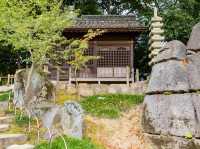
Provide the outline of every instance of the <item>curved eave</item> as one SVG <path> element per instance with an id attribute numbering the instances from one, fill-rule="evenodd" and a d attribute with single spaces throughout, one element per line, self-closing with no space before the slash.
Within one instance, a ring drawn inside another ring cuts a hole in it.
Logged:
<path id="1" fill-rule="evenodd" d="M 82 33 L 88 32 L 89 29 L 93 29 L 94 30 L 98 29 L 105 30 L 105 32 L 143 32 L 148 31 L 148 28 L 146 27 L 142 27 L 128 28 L 81 28 L 75 27 L 77 28 L 72 27 L 70 28 L 66 28 L 65 27 L 64 32 L 84 32 Z"/>

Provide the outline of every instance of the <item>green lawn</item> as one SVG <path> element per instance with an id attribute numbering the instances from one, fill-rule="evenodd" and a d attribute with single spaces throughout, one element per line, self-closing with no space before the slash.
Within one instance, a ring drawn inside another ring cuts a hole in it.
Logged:
<path id="1" fill-rule="evenodd" d="M 90 114 L 94 116 L 108 118 L 117 118 L 121 115 L 122 114 L 120 113 L 128 110 L 133 106 L 139 104 L 143 102 L 144 96 L 142 95 L 129 95 L 115 94 L 112 94 L 108 95 L 101 95 L 86 97 L 83 101 L 82 99 L 81 104 L 85 111 Z"/>
<path id="2" fill-rule="evenodd" d="M 65 137 L 65 140 L 67 145 L 67 149 L 104 149 L 104 148 L 93 144 L 92 142 L 87 139 L 81 139 L 83 140 L 71 138 Z M 48 142 L 44 143 L 42 143 L 36 146 L 35 149 L 65 149 L 65 147 L 63 139 L 61 137 L 54 139 L 51 144 L 51 148 Z"/>
<path id="3" fill-rule="evenodd" d="M 9 99 L 9 96 L 10 92 L 11 91 L 7 92 L 0 93 L 0 102 L 3 101 L 5 101 Z"/>

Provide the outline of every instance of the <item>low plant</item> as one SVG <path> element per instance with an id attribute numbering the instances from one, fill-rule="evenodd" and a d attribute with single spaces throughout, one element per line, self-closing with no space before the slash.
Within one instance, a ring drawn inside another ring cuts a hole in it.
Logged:
<path id="1" fill-rule="evenodd" d="M 192 139 L 193 137 L 192 133 L 190 132 L 186 132 L 185 135 L 185 139 Z"/>
<path id="2" fill-rule="evenodd" d="M 9 96 L 13 97 L 13 93 L 12 95 L 11 91 L 6 92 L 0 93 L 0 103 L 1 101 L 5 101 L 9 100 Z"/>
<path id="3" fill-rule="evenodd" d="M 126 111 L 130 109 L 132 106 L 137 105 L 143 102 L 144 96 L 142 95 L 133 95 L 115 94 L 107 94 L 105 95 L 99 95 L 86 97 L 85 99 L 80 102 L 80 103 L 86 112 L 94 116 L 108 118 L 118 118 L 121 114 L 121 113 Z"/>
<path id="4" fill-rule="evenodd" d="M 93 144 L 90 140 L 85 138 L 81 140 L 81 139 L 70 138 L 65 136 L 63 137 L 62 139 L 62 137 L 55 138 L 52 142 L 51 145 L 51 149 L 66 149 L 66 148 L 67 145 L 67 149 L 104 149 L 103 147 Z M 49 143 L 47 142 L 46 142 L 36 145 L 35 149 L 45 149 L 49 148 Z M 66 145 L 65 147 L 65 142 L 64 143 L 63 139 L 64 138 L 64 140 L 66 141 Z"/>
<path id="5" fill-rule="evenodd" d="M 16 125 L 20 126 L 29 125 L 29 117 L 25 115 L 21 115 L 20 111 L 19 113 L 18 111 L 15 116 L 15 121 Z M 33 122 L 33 119 L 30 120 Z"/>

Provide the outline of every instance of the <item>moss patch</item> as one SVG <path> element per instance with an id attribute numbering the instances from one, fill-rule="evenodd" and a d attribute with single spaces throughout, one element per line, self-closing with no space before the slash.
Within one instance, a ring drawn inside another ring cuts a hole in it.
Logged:
<path id="1" fill-rule="evenodd" d="M 68 90 L 60 90 L 56 92 L 56 103 L 62 105 L 67 101 L 70 100 L 74 100 L 75 101 L 80 100 L 80 97 L 78 95 L 74 94 L 70 94 L 66 91 Z"/>
<path id="2" fill-rule="evenodd" d="M 133 106 L 139 104 L 143 102 L 144 96 L 142 95 L 131 95 L 113 94 L 109 94 L 105 95 L 101 95 L 86 97 L 84 100 L 80 101 L 81 104 L 85 111 L 90 114 L 94 116 L 106 118 L 118 118 L 121 114 L 121 113 L 126 111 L 130 109 Z"/>

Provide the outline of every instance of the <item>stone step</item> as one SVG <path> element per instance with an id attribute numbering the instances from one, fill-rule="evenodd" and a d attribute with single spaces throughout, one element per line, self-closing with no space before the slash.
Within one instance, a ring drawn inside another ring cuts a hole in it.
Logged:
<path id="1" fill-rule="evenodd" d="M 30 144 L 25 144 L 23 145 L 12 145 L 6 148 L 7 149 L 34 149 L 35 146 Z"/>
<path id="2" fill-rule="evenodd" d="M 0 110 L 0 117 L 2 117 L 6 115 L 5 112 Z"/>
<path id="3" fill-rule="evenodd" d="M 0 124 L 0 132 L 4 132 L 8 130 L 9 130 L 9 124 Z"/>
<path id="4" fill-rule="evenodd" d="M 0 118 L 0 124 L 9 123 L 11 123 L 13 118 L 12 116 L 3 116 L 1 117 Z"/>
<path id="5" fill-rule="evenodd" d="M 0 149 L 4 149 L 9 146 L 13 144 L 24 144 L 27 140 L 27 136 L 24 134 L 0 134 Z"/>

